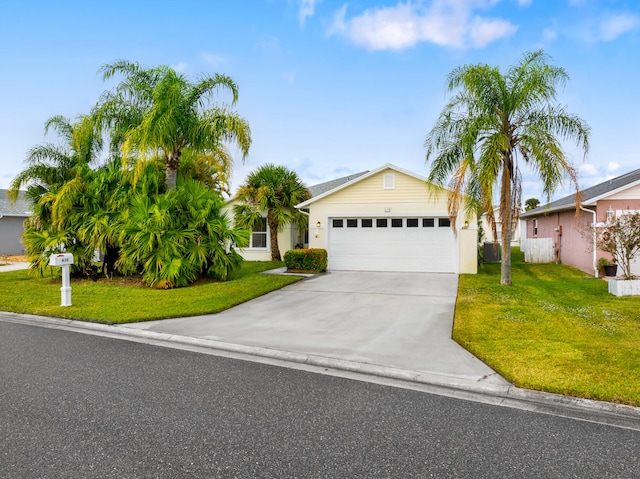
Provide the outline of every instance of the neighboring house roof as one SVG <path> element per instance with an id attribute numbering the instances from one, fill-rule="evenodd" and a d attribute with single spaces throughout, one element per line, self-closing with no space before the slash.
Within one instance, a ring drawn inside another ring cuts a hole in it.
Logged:
<path id="1" fill-rule="evenodd" d="M 326 189 L 322 193 L 315 195 L 310 199 L 297 205 L 296 208 L 304 208 L 313 203 L 323 198 L 372 176 L 386 169 L 391 169 L 397 172 L 413 177 L 422 181 L 427 182 L 427 178 L 421 176 L 417 174 L 391 164 L 386 164 L 373 170 L 353 175 L 344 178 L 351 178 L 351 179 L 337 184 L 337 185 L 330 189 Z M 343 178 L 339 180 L 345 180 Z"/>
<path id="2" fill-rule="evenodd" d="M 594 205 L 600 200 L 624 190 L 640 184 L 640 168 L 625 174 L 585 189 L 580 192 L 582 206 L 590 206 Z M 537 208 L 521 214 L 520 217 L 525 218 L 556 211 L 560 211 L 575 208 L 576 204 L 576 195 L 572 194 L 565 197 Z"/>
<path id="3" fill-rule="evenodd" d="M 332 180 L 326 182 L 311 186 L 307 188 L 311 196 L 314 197 L 322 194 L 326 192 L 334 189 L 341 185 L 361 176 L 369 171 L 363 171 L 365 172 L 354 173 L 344 177 Z M 235 196 L 231 198 L 225 203 L 231 204 L 236 201 Z"/>
<path id="4" fill-rule="evenodd" d="M 318 196 L 334 189 L 369 172 L 365 171 L 363 172 L 355 173 L 344 177 L 332 180 L 309 187 L 308 189 L 312 197 Z"/>
<path id="5" fill-rule="evenodd" d="M 4 189 L 0 189 L 0 216 L 6 216 L 29 217 L 32 213 L 32 209 L 28 201 L 25 197 L 25 192 L 20 190 L 19 196 L 16 202 L 8 198 L 8 190 Z"/>

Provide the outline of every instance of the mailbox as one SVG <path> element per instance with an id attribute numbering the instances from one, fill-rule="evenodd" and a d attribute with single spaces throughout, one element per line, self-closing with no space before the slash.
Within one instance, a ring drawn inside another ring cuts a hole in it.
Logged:
<path id="1" fill-rule="evenodd" d="M 60 254 L 52 254 L 50 257 L 49 265 L 54 266 L 61 267 L 62 278 L 61 297 L 61 306 L 71 306 L 71 297 L 70 274 L 70 265 L 74 265 L 74 258 L 72 253 L 62 253 Z"/>
<path id="2" fill-rule="evenodd" d="M 74 259 L 73 254 L 69 253 L 64 253 L 60 254 L 51 254 L 50 259 L 49 266 L 66 266 L 74 264 Z"/>

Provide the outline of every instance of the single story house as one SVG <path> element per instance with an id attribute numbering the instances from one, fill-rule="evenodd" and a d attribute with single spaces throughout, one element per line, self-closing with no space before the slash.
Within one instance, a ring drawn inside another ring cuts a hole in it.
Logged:
<path id="1" fill-rule="evenodd" d="M 448 191 L 443 191 L 437 194 L 427 191 L 427 178 L 387 163 L 382 167 L 321 185 L 321 189 L 311 188 L 312 198 L 297 205 L 298 209 L 308 212 L 308 248 L 325 248 L 328 252 L 329 270 L 350 270 L 453 273 L 477 273 L 477 218 L 466 218 L 461 210 L 456 221 L 455 232 L 448 214 Z"/>
<path id="2" fill-rule="evenodd" d="M 4 189 L 0 189 L 0 255 L 20 255 L 24 254 L 24 247 L 21 240 L 21 237 L 24 231 L 24 222 L 31 214 L 31 208 L 25 197 L 25 193 L 21 191 L 19 195 L 18 199 L 15 203 L 7 197 L 8 190 Z"/>
<path id="3" fill-rule="evenodd" d="M 574 194 L 521 214 L 522 221 L 526 223 L 526 232 L 523 236 L 528 239 L 548 239 L 553 249 L 553 256 L 556 262 L 569 265 L 598 277 L 597 263 L 601 256 L 611 260 L 611 256 L 595 248 L 593 235 L 589 234 L 593 224 L 606 222 L 608 218 L 617 217 L 627 212 L 640 210 L 640 168 L 633 171 L 601 183 L 581 191 L 579 196 L 578 211 L 576 216 L 576 195 Z M 633 274 L 640 274 L 640 258 L 632 266 Z"/>
<path id="4" fill-rule="evenodd" d="M 238 250 L 245 260 L 254 261 L 271 261 L 271 240 L 265 212 L 262 222 L 251 231 L 249 246 Z M 278 232 L 278 243 L 281 255 L 282 257 L 287 250 L 298 248 L 305 248 L 309 247 L 308 234 L 308 230 L 300 231 L 298 225 L 286 224 L 282 230 Z M 307 187 L 312 197 L 322 194 L 358 177 L 367 172 L 361 172 L 336 179 L 313 186 Z M 226 205 L 225 209 L 228 215 L 233 216 L 233 206 L 236 200 L 232 200 Z"/>

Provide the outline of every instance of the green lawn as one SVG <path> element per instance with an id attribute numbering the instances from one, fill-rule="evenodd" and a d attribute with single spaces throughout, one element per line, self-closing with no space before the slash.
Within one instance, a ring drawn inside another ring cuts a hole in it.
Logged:
<path id="1" fill-rule="evenodd" d="M 86 279 L 72 279 L 72 307 L 60 307 L 60 296 L 61 278 L 38 278 L 25 270 L 0 273 L 0 310 L 21 313 L 85 320 L 111 324 L 143 321 L 173 317 L 199 315 L 219 312 L 297 281 L 302 277 L 259 274 L 263 271 L 281 266 L 285 263 L 269 262 L 244 262 L 236 279 L 225 282 L 202 280 L 188 287 L 168 290 L 156 290 L 143 286 L 132 280 L 117 279 L 110 281 L 102 279 L 97 282 Z"/>
<path id="2" fill-rule="evenodd" d="M 568 395 L 640 406 L 640 297 L 619 298 L 607 293 L 607 283 L 568 266 L 552 264 L 525 264 L 520 250 L 514 250 L 512 271 L 513 287 L 499 286 L 500 264 L 488 264 L 481 266 L 477 275 L 460 275 L 453 335 L 454 339 L 517 386 Z"/>

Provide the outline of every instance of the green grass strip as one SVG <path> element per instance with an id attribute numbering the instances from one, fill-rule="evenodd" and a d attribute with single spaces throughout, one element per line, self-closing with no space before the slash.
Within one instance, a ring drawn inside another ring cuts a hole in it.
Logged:
<path id="1" fill-rule="evenodd" d="M 499 286 L 500 264 L 485 264 L 479 270 L 479 275 L 460 275 L 453 334 L 455 340 L 517 386 L 567 395 L 640 406 L 640 297 L 616 297 L 608 293 L 607 283 L 568 266 L 553 264 L 525 264 L 521 252 L 513 250 L 512 287 Z"/>
<path id="2" fill-rule="evenodd" d="M 0 310 L 14 312 L 115 324 L 216 313 L 283 287 L 301 279 L 302 277 L 260 274 L 261 271 L 283 266 L 282 262 L 245 262 L 235 280 L 224 282 L 201 280 L 188 287 L 165 290 L 151 289 L 132 280 L 122 279 L 92 281 L 88 279 L 72 279 L 72 307 L 60 307 L 60 293 L 61 281 L 60 277 L 40 278 L 25 270 L 0 273 Z"/>

